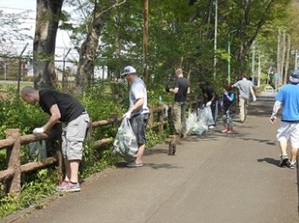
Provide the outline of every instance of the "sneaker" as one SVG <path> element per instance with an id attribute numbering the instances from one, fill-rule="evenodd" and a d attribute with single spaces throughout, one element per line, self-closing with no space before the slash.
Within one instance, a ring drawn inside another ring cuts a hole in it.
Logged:
<path id="1" fill-rule="evenodd" d="M 208 127 L 210 128 L 208 129 L 214 129 L 216 127 L 212 125 Z"/>
<path id="2" fill-rule="evenodd" d="M 61 191 L 63 187 L 64 189 L 64 187 L 71 182 L 67 181 L 62 181 L 62 183 L 61 181 L 57 187 L 56 186 L 56 191 Z"/>
<path id="3" fill-rule="evenodd" d="M 125 165 L 128 167 L 142 167 L 143 165 L 143 163 L 137 163 L 135 161 L 131 162 Z"/>
<path id="4" fill-rule="evenodd" d="M 73 183 L 64 181 L 65 182 L 60 183 L 62 184 L 60 185 L 56 188 L 56 191 L 63 192 L 77 192 L 81 191 L 80 185 L 77 181 L 77 183 Z"/>
<path id="5" fill-rule="evenodd" d="M 288 161 L 286 165 L 287 167 L 291 169 L 295 169 L 297 166 L 296 161 L 292 162 Z"/>
<path id="6" fill-rule="evenodd" d="M 287 166 L 287 165 L 289 161 L 288 156 L 286 155 L 282 155 L 280 156 L 281 160 L 279 164 L 280 167 Z"/>

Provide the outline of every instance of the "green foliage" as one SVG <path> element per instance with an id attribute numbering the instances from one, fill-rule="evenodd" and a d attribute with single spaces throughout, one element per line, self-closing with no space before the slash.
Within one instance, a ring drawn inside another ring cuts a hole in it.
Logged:
<path id="1" fill-rule="evenodd" d="M 18 210 L 34 205 L 38 208 L 43 207 L 42 200 L 47 197 L 54 194 L 56 184 L 57 180 L 57 175 L 55 175 L 51 169 L 42 169 L 37 172 L 34 179 L 32 181 L 28 181 L 23 182 L 22 191 L 21 195 L 18 196 L 11 194 L 4 195 L 5 187 L 2 185 L 0 192 L 1 192 L 0 203 L 0 216 L 1 218 Z"/>
<path id="2" fill-rule="evenodd" d="M 0 138 L 5 138 L 5 133 L 6 129 L 11 128 L 18 128 L 21 130 L 21 134 L 31 133 L 33 129 L 38 126 L 46 120 L 46 116 L 42 112 L 40 108 L 36 106 L 29 105 L 19 98 L 19 96 L 15 96 L 14 89 L 8 89 L 7 95 L 0 103 Z"/>

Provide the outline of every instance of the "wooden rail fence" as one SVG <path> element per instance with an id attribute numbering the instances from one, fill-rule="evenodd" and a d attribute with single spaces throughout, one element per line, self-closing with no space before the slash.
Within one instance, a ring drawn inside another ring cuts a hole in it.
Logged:
<path id="1" fill-rule="evenodd" d="M 54 141 L 59 140 L 59 147 L 61 147 L 61 123 L 52 128 L 50 133 L 33 134 L 23 135 L 20 134 L 20 129 L 6 129 L 6 139 L 0 140 L 0 150 L 6 149 L 7 169 L 0 172 L 0 180 L 1 182 L 5 181 L 7 188 L 7 192 L 17 195 L 21 193 L 21 175 L 24 173 L 39 169 L 41 169 L 53 164 L 58 165 L 59 172 L 62 178 L 62 161 L 61 148 L 57 149 L 55 156 L 48 157 L 40 161 L 32 161 L 25 164 L 21 164 L 21 150 L 24 145 L 46 139 Z M 148 126 L 148 128 L 157 130 L 158 132 L 163 131 L 165 124 L 168 124 L 172 113 L 172 105 L 168 105 L 168 117 L 165 117 L 163 105 L 159 105 L 159 106 L 150 110 L 150 116 Z M 119 125 L 122 119 L 113 114 L 106 120 L 94 121 L 90 123 L 87 137 L 90 137 L 91 129 L 112 125 Z M 109 138 L 97 139 L 94 142 L 94 149 L 101 147 L 107 147 L 114 140 L 113 136 Z M 198 101 L 189 103 L 189 110 L 197 107 Z"/>

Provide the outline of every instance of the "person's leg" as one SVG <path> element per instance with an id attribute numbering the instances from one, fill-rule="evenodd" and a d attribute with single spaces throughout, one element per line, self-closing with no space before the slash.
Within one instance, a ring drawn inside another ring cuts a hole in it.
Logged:
<path id="1" fill-rule="evenodd" d="M 291 124 L 293 128 L 292 127 L 292 132 L 290 138 L 292 148 L 291 151 L 291 155 L 290 164 L 292 164 L 288 167 L 292 168 L 295 168 L 296 161 L 297 159 L 299 144 L 299 124 L 295 123 L 294 123 L 292 124 Z"/>
<path id="2" fill-rule="evenodd" d="M 177 135 L 181 135 L 181 106 L 180 104 L 175 102 L 173 108 L 173 115 L 174 127 Z"/>
<path id="3" fill-rule="evenodd" d="M 69 181 L 73 183 L 77 183 L 78 181 L 78 172 L 79 168 L 80 160 L 66 160 L 66 176 L 65 181 Z"/>
<path id="4" fill-rule="evenodd" d="M 225 111 L 222 117 L 222 120 L 224 128 L 222 131 L 222 133 L 226 133 L 228 130 L 228 124 L 227 115 L 226 111 Z"/>
<path id="5" fill-rule="evenodd" d="M 144 155 L 145 149 L 145 144 L 141 145 L 138 147 L 138 149 L 137 156 L 135 161 L 137 164 L 142 163 L 143 153 Z"/>
<path id="6" fill-rule="evenodd" d="M 290 162 L 292 163 L 296 163 L 297 156 L 298 152 L 298 147 L 294 148 L 293 146 L 291 152 L 291 157 Z"/>
<path id="7" fill-rule="evenodd" d="M 291 131 L 290 130 L 290 123 L 281 122 L 281 123 L 277 131 L 277 135 L 276 136 L 279 144 L 280 154 L 280 161 L 279 166 L 282 167 L 287 165 L 289 161 L 287 151 L 288 139 L 289 141 Z"/>
<path id="8" fill-rule="evenodd" d="M 186 121 L 186 105 L 187 104 L 183 103 L 181 105 L 181 136 L 184 137 L 185 137 L 187 132 Z"/>
<path id="9" fill-rule="evenodd" d="M 131 119 L 131 123 L 132 129 L 136 137 L 138 148 L 137 155 L 134 162 L 133 163 L 129 163 L 127 166 L 131 167 L 142 166 L 142 161 L 143 155 L 145 151 L 146 133 L 146 127 L 148 122 L 149 114 L 141 114 L 132 118 Z"/>
<path id="10" fill-rule="evenodd" d="M 240 114 L 239 113 L 240 118 L 239 116 L 241 122 L 244 122 L 245 118 L 245 99 L 241 97 L 239 99 L 239 108 L 240 112 L 239 110 Z"/>

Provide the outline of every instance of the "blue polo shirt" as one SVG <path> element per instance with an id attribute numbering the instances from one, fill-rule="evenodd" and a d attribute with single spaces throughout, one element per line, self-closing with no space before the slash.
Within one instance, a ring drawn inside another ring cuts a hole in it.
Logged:
<path id="1" fill-rule="evenodd" d="M 283 107 L 282 112 L 282 121 L 287 122 L 299 122 L 299 85 L 295 84 L 286 84 L 288 85 L 284 85 L 278 93 L 276 97 L 276 100 L 281 102 Z"/>

